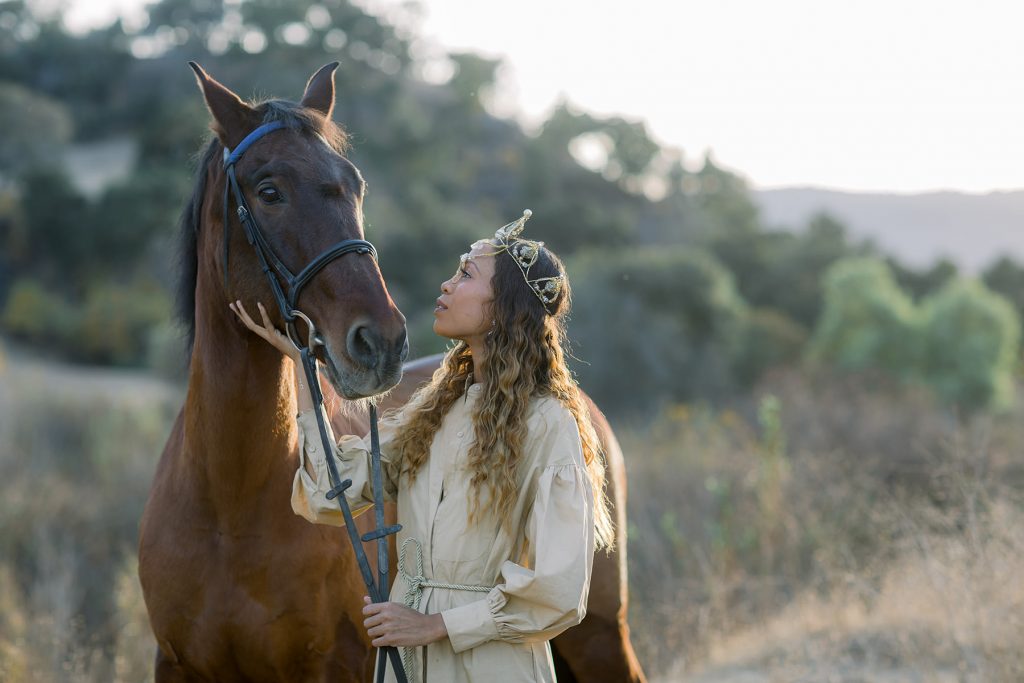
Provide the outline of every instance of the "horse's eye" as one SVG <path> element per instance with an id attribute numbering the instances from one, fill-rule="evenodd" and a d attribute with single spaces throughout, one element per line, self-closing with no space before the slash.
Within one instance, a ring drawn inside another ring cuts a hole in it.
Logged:
<path id="1" fill-rule="evenodd" d="M 277 189 L 272 186 L 264 186 L 257 191 L 260 198 L 264 203 L 271 204 L 279 201 L 281 197 Z"/>

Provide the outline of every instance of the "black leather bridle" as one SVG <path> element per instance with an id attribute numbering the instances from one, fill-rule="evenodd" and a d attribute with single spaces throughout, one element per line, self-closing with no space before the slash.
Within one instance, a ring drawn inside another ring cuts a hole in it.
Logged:
<path id="1" fill-rule="evenodd" d="M 341 480 L 332 454 L 335 449 L 326 428 L 323 406 L 323 397 L 313 350 L 321 344 L 312 321 L 296 307 L 303 286 L 330 262 L 348 253 L 369 254 L 376 260 L 376 250 L 370 242 L 360 239 L 348 239 L 337 243 L 322 253 L 296 275 L 292 273 L 271 248 L 247 204 L 236 177 L 235 165 L 253 143 L 268 134 L 287 127 L 278 121 L 261 125 L 244 138 L 233 150 L 224 149 L 224 165 L 226 176 L 224 195 L 224 259 L 225 287 L 227 292 L 230 226 L 229 205 L 233 194 L 238 217 L 268 279 L 279 309 L 286 323 L 287 334 L 300 352 L 305 375 L 312 394 L 314 408 L 332 487 L 326 497 L 338 501 L 365 585 L 374 603 L 388 600 L 388 556 L 387 537 L 400 531 L 401 525 L 384 526 L 383 490 L 376 406 L 370 403 L 372 482 L 374 492 L 376 528 L 360 538 L 346 498 L 342 493 L 353 484 L 350 479 Z M 383 682 L 387 662 L 390 658 L 398 683 L 408 682 L 397 648 L 386 645 L 378 650 L 377 682 Z M 376 581 L 361 543 L 377 540 L 378 576 Z M 300 316 L 308 326 L 307 342 L 303 345 L 293 324 Z M 279 278 L 285 282 L 283 289 Z"/>
<path id="2" fill-rule="evenodd" d="M 347 239 L 337 243 L 322 253 L 295 276 L 273 250 L 260 228 L 245 199 L 237 180 L 235 169 L 236 164 L 252 144 L 269 133 L 285 128 L 285 123 L 277 121 L 261 125 L 244 138 L 233 150 L 224 149 L 224 168 L 227 175 L 224 196 L 224 268 L 226 289 L 229 271 L 229 205 L 232 194 L 235 202 L 237 215 L 244 229 L 249 244 L 254 247 L 264 272 L 267 276 L 279 308 L 289 328 L 289 335 L 296 342 L 294 324 L 298 298 L 304 286 L 322 269 L 333 260 L 349 253 L 370 254 L 376 260 L 378 254 L 370 242 L 360 239 Z M 282 288 L 279 278 L 284 281 L 286 288 Z"/>

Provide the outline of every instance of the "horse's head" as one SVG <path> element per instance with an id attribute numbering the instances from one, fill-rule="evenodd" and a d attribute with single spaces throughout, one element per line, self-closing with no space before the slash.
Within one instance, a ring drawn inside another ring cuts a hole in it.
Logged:
<path id="1" fill-rule="evenodd" d="M 344 240 L 363 240 L 362 205 L 366 184 L 357 168 L 344 156 L 345 135 L 331 120 L 335 94 L 333 76 L 337 63 L 322 67 L 309 81 L 300 104 L 276 100 L 250 105 L 205 73 L 197 64 L 191 62 L 213 120 L 212 127 L 225 150 L 239 150 L 239 144 L 263 124 L 272 124 L 272 131 L 251 142 L 233 164 L 237 187 L 264 239 L 273 268 L 275 256 L 288 274 L 296 274 Z M 382 392 L 397 384 L 408 349 L 405 319 L 389 296 L 376 260 L 363 249 L 335 257 L 300 287 L 293 306 L 314 321 L 321 344 L 316 351 L 336 392 L 352 400 Z M 237 202 L 221 154 L 214 154 L 207 169 L 209 193 L 202 203 L 204 234 L 199 236 L 200 258 L 213 267 L 226 314 L 229 302 L 240 298 L 250 311 L 261 301 L 277 326 L 286 324 L 255 247 L 250 245 L 236 210 Z M 288 275 L 275 274 L 286 299 L 289 294 Z M 295 324 L 299 337 L 307 335 L 304 323 Z M 225 211 L 220 198 L 229 196 L 230 211 Z"/>

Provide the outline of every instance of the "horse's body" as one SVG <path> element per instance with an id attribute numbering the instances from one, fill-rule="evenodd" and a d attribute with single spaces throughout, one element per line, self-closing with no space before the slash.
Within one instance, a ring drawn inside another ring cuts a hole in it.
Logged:
<path id="1" fill-rule="evenodd" d="M 155 681 L 273 681 L 306 682 L 369 681 L 374 654 L 362 623 L 362 597 L 366 592 L 346 536 L 337 528 L 311 524 L 291 512 L 289 501 L 297 460 L 296 407 L 290 360 L 240 326 L 227 307 L 233 299 L 273 301 L 268 285 L 239 229 L 224 233 L 231 241 L 230 267 L 221 258 L 223 172 L 219 164 L 222 147 L 232 148 L 266 116 L 284 115 L 294 128 L 261 141 L 238 168 L 238 178 L 251 204 L 286 259 L 300 264 L 324 248 L 324 239 L 361 238 L 361 179 L 353 166 L 325 143 L 333 100 L 333 68 L 312 77 L 297 113 L 249 106 L 195 67 L 219 136 L 205 154 L 196 191 L 185 221 L 185 273 L 181 282 L 194 332 L 187 397 L 161 457 L 140 527 L 139 575 L 157 644 Z M 330 381 L 324 385 L 335 433 L 367 433 L 366 417 L 344 409 L 344 400 L 391 390 L 384 407 L 403 402 L 437 365 L 436 357 L 406 365 L 404 378 L 396 387 L 405 338 L 404 319 L 391 302 L 376 266 L 367 258 L 349 254 L 322 270 L 298 303 L 317 323 L 325 340 L 321 358 Z M 625 490 L 621 454 L 603 415 L 591 409 L 610 460 L 610 491 L 619 527 L 619 551 L 596 558 L 588 612 L 585 622 L 554 640 L 565 680 L 608 681 L 642 681 L 625 626 Z M 282 195 L 301 198 L 308 184 L 320 189 L 301 204 L 326 197 L 302 216 L 299 204 L 262 203 L 265 169 L 285 158 L 296 178 L 277 180 Z M 356 524 L 370 526 L 373 515 L 361 515 Z M 286 229 L 295 222 L 305 227 L 301 232 Z M 281 317 L 271 310 L 271 320 L 280 327 Z"/>

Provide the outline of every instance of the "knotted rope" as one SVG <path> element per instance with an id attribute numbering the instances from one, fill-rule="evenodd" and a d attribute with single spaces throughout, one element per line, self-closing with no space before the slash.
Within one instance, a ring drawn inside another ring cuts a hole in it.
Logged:
<path id="1" fill-rule="evenodd" d="M 399 555 L 398 570 L 408 587 L 404 597 L 404 605 L 419 612 L 423 589 L 428 587 L 489 593 L 493 586 L 478 586 L 445 582 L 428 579 L 423 575 L 423 568 L 422 547 L 418 539 L 410 536 L 402 544 Z M 401 648 L 403 665 L 411 682 L 420 680 L 414 667 L 413 648 Z M 414 546 L 415 554 L 415 575 L 409 574 L 406 570 L 406 548 L 411 542 Z"/>

